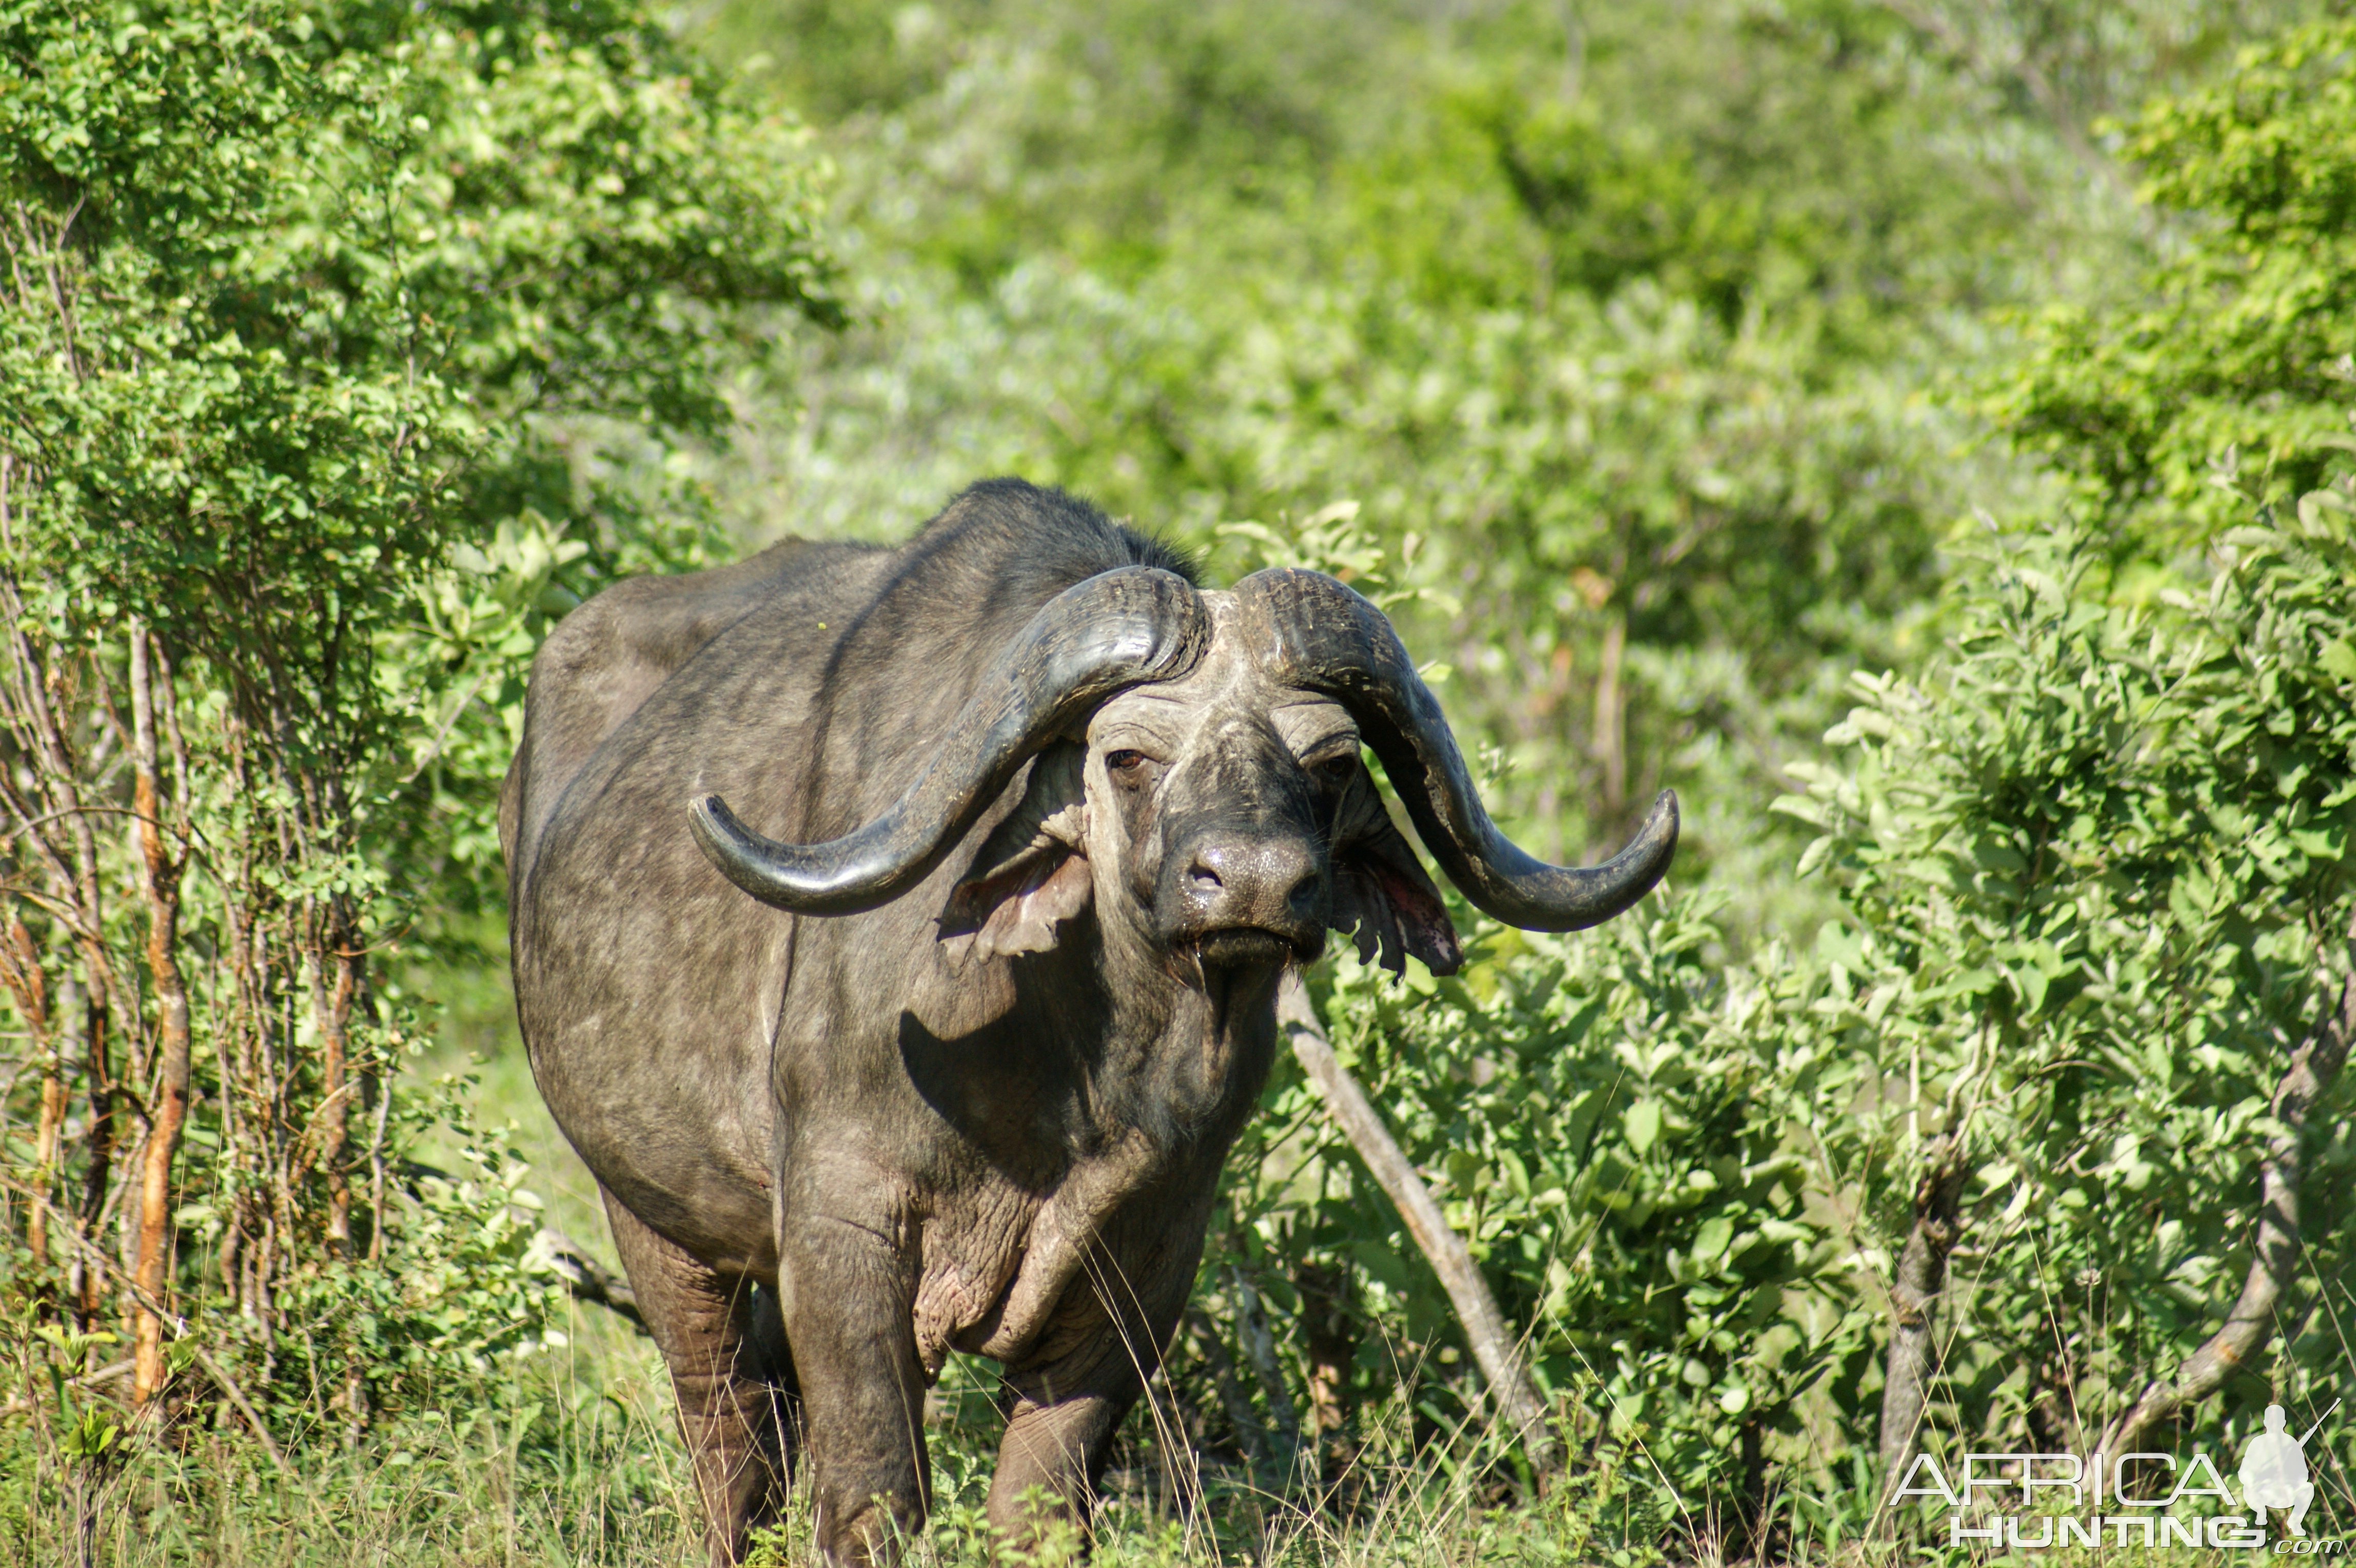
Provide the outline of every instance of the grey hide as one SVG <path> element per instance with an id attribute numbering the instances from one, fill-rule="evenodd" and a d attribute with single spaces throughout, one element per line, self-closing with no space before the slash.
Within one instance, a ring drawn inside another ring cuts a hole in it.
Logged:
<path id="1" fill-rule="evenodd" d="M 671 1370 L 717 1563 L 736 1563 L 806 1461 L 822 1558 L 885 1562 L 926 1509 L 923 1393 L 953 1348 L 1003 1365 L 1011 1412 L 989 1509 L 1011 1541 L 1027 1535 L 1023 1493 L 1042 1487 L 1084 1522 L 1097 1472 L 1184 1305 L 1223 1158 L 1269 1070 L 1280 972 L 1316 958 L 1330 926 L 1394 970 L 1411 953 L 1443 973 L 1462 956 L 1437 888 L 1387 813 L 1360 755 L 1370 746 L 1453 879 L 1491 913 L 1561 930 L 1611 917 L 1654 885 L 1675 852 L 1676 805 L 1666 795 L 1623 855 L 1590 872 L 1531 862 L 1488 824 L 1437 709 L 1379 613 L 1330 577 L 1264 573 L 1228 593 L 1200 591 L 1186 563 L 1059 492 L 1001 479 L 971 488 L 902 549 L 787 542 L 732 568 L 617 585 L 571 614 L 534 661 L 524 736 L 501 800 L 519 1020 L 542 1095 L 598 1181 L 640 1308 Z"/>

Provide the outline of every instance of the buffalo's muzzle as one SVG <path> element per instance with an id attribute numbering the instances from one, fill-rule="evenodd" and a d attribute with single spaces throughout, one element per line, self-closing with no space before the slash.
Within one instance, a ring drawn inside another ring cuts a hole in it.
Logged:
<path id="1" fill-rule="evenodd" d="M 1215 964 L 1276 964 L 1292 957 L 1307 962 L 1322 950 L 1327 903 L 1325 866 L 1311 846 L 1296 837 L 1222 837 L 1200 839 L 1180 861 L 1184 868 L 1172 892 L 1171 924 L 1178 941 L 1194 944 L 1205 961 Z"/>

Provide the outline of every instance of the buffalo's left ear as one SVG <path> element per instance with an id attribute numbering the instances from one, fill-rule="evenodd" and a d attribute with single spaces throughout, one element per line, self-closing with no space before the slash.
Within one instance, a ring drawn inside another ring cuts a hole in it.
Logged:
<path id="1" fill-rule="evenodd" d="M 1375 962 L 1395 974 L 1404 974 L 1406 954 L 1412 954 L 1436 975 L 1453 974 L 1462 964 L 1462 950 L 1440 893 L 1409 844 L 1391 822 L 1370 778 L 1362 765 L 1337 808 L 1332 851 L 1332 927 L 1354 939 L 1361 961 Z"/>
<path id="2" fill-rule="evenodd" d="M 1080 771 L 1084 752 L 1066 742 L 1034 758 L 1024 794 L 1015 811 L 990 836 L 948 898 L 937 921 L 939 940 L 953 946 L 959 960 L 1051 950 L 1057 943 L 1060 927 L 1092 908 L 1094 877 L 1084 852 L 1086 807 Z"/>

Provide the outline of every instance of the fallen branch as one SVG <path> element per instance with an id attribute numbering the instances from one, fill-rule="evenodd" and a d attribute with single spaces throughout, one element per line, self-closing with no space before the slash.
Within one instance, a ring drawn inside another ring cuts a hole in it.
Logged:
<path id="1" fill-rule="evenodd" d="M 1558 1471 L 1559 1461 L 1543 1401 L 1493 1295 L 1462 1239 L 1451 1230 L 1423 1181 L 1355 1080 L 1339 1062 L 1297 976 L 1288 976 L 1280 993 L 1278 1022 L 1329 1112 L 1398 1211 L 1410 1234 L 1445 1287 L 1500 1414 L 1542 1481 Z"/>
<path id="2" fill-rule="evenodd" d="M 579 1244 L 554 1229 L 542 1228 L 531 1242 L 530 1255 L 547 1265 L 574 1299 L 601 1305 L 631 1322 L 642 1334 L 648 1332 L 632 1290 L 626 1279 L 609 1271 Z"/>
<path id="3" fill-rule="evenodd" d="M 2172 1379 L 2154 1379 L 2104 1431 L 2096 1451 L 2116 1455 L 2134 1452 L 2147 1431 L 2172 1419 L 2182 1408 L 2205 1397 L 2263 1348 L 2274 1329 L 2277 1307 L 2297 1273 L 2301 1245 L 2298 1206 L 2304 1165 L 2303 1136 L 2308 1117 L 2344 1065 L 2356 1033 L 2356 972 L 2351 972 L 2294 1053 L 2272 1099 L 2272 1113 L 2280 1129 L 2269 1141 L 2260 1165 L 2260 1201 L 2254 1256 L 2240 1296 L 2222 1326 L 2182 1363 Z M 2356 928 L 2351 928 L 2351 957 L 2356 957 Z"/>

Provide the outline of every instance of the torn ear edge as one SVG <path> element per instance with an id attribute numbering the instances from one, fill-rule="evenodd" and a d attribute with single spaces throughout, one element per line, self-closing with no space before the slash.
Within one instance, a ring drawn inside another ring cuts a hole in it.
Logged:
<path id="1" fill-rule="evenodd" d="M 1369 773 L 1362 765 L 1338 804 L 1333 825 L 1331 928 L 1353 938 L 1360 960 L 1403 977 L 1410 953 L 1436 975 L 1454 974 L 1464 962 L 1461 942 L 1439 890 L 1412 847 L 1396 827 Z"/>
<path id="2" fill-rule="evenodd" d="M 1396 831 L 1386 824 L 1379 832 L 1337 848 L 1333 860 L 1333 928 L 1352 937 L 1362 962 L 1376 963 L 1395 975 L 1404 975 L 1406 955 L 1411 954 L 1437 976 L 1455 973 L 1464 961 L 1462 946 L 1439 890 L 1410 847 Z"/>

